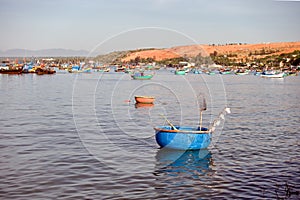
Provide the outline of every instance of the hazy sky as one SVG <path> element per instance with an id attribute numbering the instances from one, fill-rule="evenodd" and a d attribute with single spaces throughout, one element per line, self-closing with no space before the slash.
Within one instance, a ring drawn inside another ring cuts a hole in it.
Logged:
<path id="1" fill-rule="evenodd" d="M 16 48 L 22 48 L 34 50 L 52 48 L 81 49 L 91 51 L 96 48 L 109 50 L 144 47 L 165 47 L 197 43 L 202 44 L 239 42 L 248 43 L 291 41 L 300 41 L 300 28 L 299 24 L 300 14 L 300 1 L 247 0 L 116 0 L 0 0 L 0 25 L 1 29 L 0 50 L 6 50 Z"/>

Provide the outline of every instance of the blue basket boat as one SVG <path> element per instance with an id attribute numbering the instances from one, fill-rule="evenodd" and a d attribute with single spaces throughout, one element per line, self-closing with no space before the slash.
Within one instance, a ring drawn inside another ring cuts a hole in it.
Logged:
<path id="1" fill-rule="evenodd" d="M 188 150 L 195 150 L 204 149 L 208 147 L 211 141 L 211 136 L 212 131 L 206 128 L 202 127 L 200 131 L 200 128 L 199 128 L 184 126 L 160 126 L 153 128 L 156 132 L 156 140 L 160 147 L 164 147 L 173 149 Z"/>

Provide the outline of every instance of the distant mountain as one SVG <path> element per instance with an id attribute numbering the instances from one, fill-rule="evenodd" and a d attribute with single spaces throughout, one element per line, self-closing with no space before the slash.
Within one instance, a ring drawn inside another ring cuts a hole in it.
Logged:
<path id="1" fill-rule="evenodd" d="M 65 49 L 58 48 L 54 49 L 47 49 L 37 50 L 17 49 L 12 49 L 5 51 L 0 51 L 0 57 L 44 57 L 65 57 L 80 56 L 85 57 L 83 56 L 88 56 L 89 52 L 84 50 L 77 50 Z"/>

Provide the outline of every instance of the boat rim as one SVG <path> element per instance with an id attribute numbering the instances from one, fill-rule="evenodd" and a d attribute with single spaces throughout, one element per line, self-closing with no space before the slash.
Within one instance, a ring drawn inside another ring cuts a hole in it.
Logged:
<path id="1" fill-rule="evenodd" d="M 136 94 L 135 98 L 146 98 L 155 99 L 155 97 L 151 96 L 137 96 Z"/>
<path id="2" fill-rule="evenodd" d="M 213 132 L 209 129 L 205 131 L 202 131 L 198 130 L 200 131 L 186 130 L 177 130 L 179 129 L 175 130 L 176 129 L 171 130 L 160 128 L 154 127 L 154 130 L 160 132 L 176 133 L 184 133 L 199 134 L 208 134 Z"/>

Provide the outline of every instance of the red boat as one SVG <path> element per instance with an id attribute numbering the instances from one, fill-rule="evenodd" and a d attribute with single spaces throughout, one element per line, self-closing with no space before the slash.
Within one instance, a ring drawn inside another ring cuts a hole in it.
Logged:
<path id="1" fill-rule="evenodd" d="M 155 97 L 149 96 L 135 96 L 135 99 L 136 103 L 149 104 L 153 104 L 155 100 Z"/>

